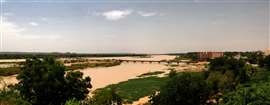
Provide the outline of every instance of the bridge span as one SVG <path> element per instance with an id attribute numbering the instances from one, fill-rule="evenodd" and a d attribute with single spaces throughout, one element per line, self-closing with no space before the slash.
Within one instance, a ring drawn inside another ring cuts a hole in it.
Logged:
<path id="1" fill-rule="evenodd" d="M 117 61 L 125 63 L 151 63 L 149 64 L 153 63 L 166 64 L 177 64 L 184 63 L 188 64 L 192 63 L 196 63 L 197 62 L 185 61 L 171 61 L 163 60 L 159 61 L 151 60 L 130 60 L 116 59 L 90 59 L 90 61 L 97 61 L 112 60 Z"/>

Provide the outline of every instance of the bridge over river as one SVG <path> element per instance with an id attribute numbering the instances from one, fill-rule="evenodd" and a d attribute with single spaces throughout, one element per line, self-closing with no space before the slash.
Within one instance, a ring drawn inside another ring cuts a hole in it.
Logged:
<path id="1" fill-rule="evenodd" d="M 161 61 L 153 60 L 130 60 L 116 59 L 91 59 L 88 61 L 97 61 L 112 60 L 117 61 L 125 63 L 151 63 L 149 64 L 153 63 L 166 64 L 177 64 L 184 63 L 188 64 L 193 63 L 197 63 L 193 61 L 180 61 L 166 60 L 159 60 Z"/>

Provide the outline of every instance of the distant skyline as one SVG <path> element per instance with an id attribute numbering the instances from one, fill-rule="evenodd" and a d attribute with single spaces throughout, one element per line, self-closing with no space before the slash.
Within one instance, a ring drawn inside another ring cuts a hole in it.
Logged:
<path id="1" fill-rule="evenodd" d="M 65 52 L 88 53 L 171 53 L 201 51 L 248 51 L 263 50 L 269 47 L 269 41 L 270 25 L 269 20 L 270 16 L 269 11 L 270 0 L 1 0 L 1 18 L 0 31 L 2 35 L 2 47 L 1 52 Z"/>

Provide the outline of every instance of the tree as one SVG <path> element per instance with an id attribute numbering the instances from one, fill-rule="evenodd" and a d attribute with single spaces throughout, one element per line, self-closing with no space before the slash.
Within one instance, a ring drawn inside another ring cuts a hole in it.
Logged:
<path id="1" fill-rule="evenodd" d="M 210 61 L 209 66 L 209 73 L 211 76 L 211 73 L 219 72 L 224 75 L 226 74 L 224 73 L 228 73 L 228 71 L 232 73 L 232 75 L 228 77 L 232 78 L 234 83 L 243 83 L 249 80 L 249 79 L 254 68 L 251 67 L 253 66 L 248 65 L 244 60 L 240 59 L 238 61 L 238 59 L 223 57 L 219 58 L 217 58 Z M 234 86 L 236 86 L 235 84 Z"/>
<path id="2" fill-rule="evenodd" d="M 90 81 L 91 81 L 89 77 L 83 78 L 82 77 L 82 73 L 78 72 L 69 72 L 65 77 L 65 69 L 64 65 L 58 62 L 53 58 L 49 58 L 38 59 L 40 58 L 35 58 L 27 59 L 25 64 L 22 68 L 22 70 L 18 76 L 17 77 L 18 81 L 20 82 L 16 85 L 20 93 L 23 97 L 25 99 L 34 105 L 58 105 L 63 104 L 67 101 L 65 100 L 73 99 L 80 100 L 85 98 L 89 92 L 88 90 L 92 87 L 90 83 Z"/>
<path id="3" fill-rule="evenodd" d="M 267 56 L 263 59 L 260 60 L 259 65 L 262 67 L 264 67 L 268 70 L 270 70 L 270 55 Z"/>
<path id="4" fill-rule="evenodd" d="M 171 69 L 168 75 L 170 78 L 171 78 L 177 75 L 177 73 L 175 69 Z"/>
<path id="5" fill-rule="evenodd" d="M 211 87 L 212 93 L 215 94 L 221 91 L 226 90 L 232 90 L 235 86 L 236 84 L 233 77 L 234 77 L 233 73 L 230 71 L 226 71 L 224 74 L 218 71 L 214 71 L 216 72 L 211 72 L 208 77 L 207 80 L 209 87 Z"/>
<path id="6" fill-rule="evenodd" d="M 165 86 L 161 88 L 160 92 L 156 94 L 153 94 L 151 97 L 150 103 L 153 105 L 197 105 L 204 104 L 208 98 L 209 90 L 206 81 L 205 82 L 204 77 L 202 74 L 190 73 L 184 73 L 180 75 L 178 75 L 170 79 Z"/>

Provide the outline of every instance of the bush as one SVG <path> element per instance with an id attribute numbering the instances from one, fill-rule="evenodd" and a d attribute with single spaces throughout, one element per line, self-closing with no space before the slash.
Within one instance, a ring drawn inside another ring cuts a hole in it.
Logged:
<path id="1" fill-rule="evenodd" d="M 270 84 L 269 82 L 267 83 L 252 84 L 250 87 L 241 86 L 235 91 L 225 94 L 225 96 L 223 98 L 224 100 L 222 104 L 220 105 L 270 105 Z"/>
<path id="2" fill-rule="evenodd" d="M 64 104 L 67 100 L 72 99 L 80 100 L 85 98 L 89 92 L 88 89 L 91 88 L 90 79 L 89 77 L 83 78 L 82 77 L 83 74 L 79 72 L 70 72 L 65 75 L 65 69 L 64 65 L 56 61 L 55 59 L 51 58 L 37 59 L 39 58 L 34 58 L 30 59 L 27 59 L 25 64 L 17 78 L 20 81 L 17 85 L 19 91 L 23 97 L 25 99 L 34 105 L 57 105 Z"/>
<path id="3" fill-rule="evenodd" d="M 82 104 L 78 101 L 74 99 L 70 100 L 69 100 L 64 104 L 67 105 L 80 105 Z"/>
<path id="4" fill-rule="evenodd" d="M 190 73 L 184 73 L 180 75 L 178 75 L 170 79 L 165 86 L 161 88 L 160 92 L 156 94 L 153 94 L 151 97 L 150 103 L 153 105 L 197 105 L 204 104 L 208 98 L 209 90 L 209 89 L 203 75 L 202 74 Z"/>
<path id="5" fill-rule="evenodd" d="M 0 105 L 31 105 L 30 103 L 22 99 L 22 98 L 18 92 L 12 87 L 11 88 L 5 87 L 1 89 L 0 92 Z"/>

